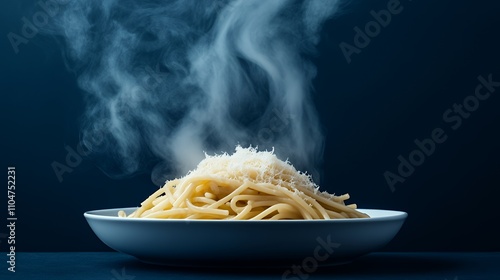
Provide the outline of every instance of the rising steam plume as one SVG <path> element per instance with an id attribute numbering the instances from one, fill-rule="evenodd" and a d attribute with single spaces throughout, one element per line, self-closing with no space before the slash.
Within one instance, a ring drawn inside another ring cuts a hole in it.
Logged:
<path id="1" fill-rule="evenodd" d="M 73 0 L 64 6 L 49 31 L 60 38 L 63 45 L 68 66 L 77 73 L 79 86 L 84 90 L 87 107 L 83 120 L 82 141 L 95 155 L 107 159 L 99 162 L 103 171 L 112 176 L 130 175 L 153 167 L 153 181 L 160 185 L 167 176 L 178 176 L 193 168 L 204 156 L 204 152 L 232 152 L 237 144 L 257 146 L 261 149 L 274 149 L 280 158 L 287 158 L 300 169 L 314 173 L 322 157 L 323 137 L 318 118 L 310 96 L 311 81 L 315 74 L 315 68 L 305 57 L 317 43 L 321 24 L 337 11 L 339 0 L 308 0 L 304 1 L 270 0 L 204 1 L 198 0 L 158 1 L 104 0 Z"/>

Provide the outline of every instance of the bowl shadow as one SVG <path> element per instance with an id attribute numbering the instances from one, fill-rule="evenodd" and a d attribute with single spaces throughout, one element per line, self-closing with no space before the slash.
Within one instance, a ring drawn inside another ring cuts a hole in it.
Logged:
<path id="1" fill-rule="evenodd" d="M 447 274 L 457 270 L 457 268 L 465 266 L 463 262 L 440 254 L 432 255 L 421 253 L 414 254 L 410 253 L 373 253 L 368 255 L 361 257 L 349 263 L 340 265 L 311 267 L 301 267 L 297 270 L 299 263 L 295 264 L 295 270 L 292 263 L 289 267 L 257 267 L 253 266 L 245 267 L 178 267 L 155 265 L 141 262 L 134 258 L 129 258 L 117 261 L 112 266 L 120 265 L 118 266 L 126 267 L 129 272 L 135 276 L 143 275 L 165 275 L 188 276 L 193 278 L 208 279 L 236 279 L 243 276 L 252 278 L 267 279 L 306 279 L 313 274 L 315 279 L 341 279 L 347 277 L 361 277 L 365 278 L 368 276 L 376 278 L 412 275 Z"/>

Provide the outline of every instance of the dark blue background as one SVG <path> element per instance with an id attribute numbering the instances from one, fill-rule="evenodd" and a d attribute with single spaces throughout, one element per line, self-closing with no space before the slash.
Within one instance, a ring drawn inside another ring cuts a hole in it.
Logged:
<path id="1" fill-rule="evenodd" d="M 400 233 L 386 249 L 392 251 L 500 251 L 497 203 L 499 195 L 500 147 L 499 120 L 500 88 L 487 100 L 481 102 L 478 109 L 456 131 L 443 121 L 443 113 L 455 103 L 462 103 L 465 97 L 472 95 L 478 82 L 477 77 L 492 74 L 493 80 L 500 81 L 500 3 L 496 1 L 416 1 L 402 0 L 403 12 L 394 16 L 387 27 L 347 63 L 339 47 L 342 41 L 353 44 L 354 26 L 362 28 L 373 19 L 369 11 L 386 8 L 387 1 L 354 1 L 345 7 L 342 14 L 325 25 L 317 54 L 313 59 L 318 68 L 314 97 L 326 134 L 326 146 L 321 184 L 324 189 L 338 193 L 350 192 L 353 201 L 361 207 L 404 210 L 410 215 Z M 90 159 L 85 159 L 59 182 L 51 166 L 54 161 L 65 163 L 66 146 L 76 148 L 79 138 L 79 119 L 83 111 L 83 98 L 76 84 L 76 77 L 65 69 L 59 47 L 49 38 L 37 35 L 15 53 L 7 38 L 9 32 L 20 33 L 22 16 L 30 17 L 40 9 L 33 1 L 3 1 L 0 13 L 1 95 L 1 168 L 6 171 L 6 166 L 16 166 L 17 194 L 17 251 L 92 251 L 109 250 L 93 234 L 83 218 L 83 211 L 136 205 L 157 188 L 151 182 L 149 173 L 117 181 L 107 178 Z M 406 156 L 415 148 L 414 139 L 429 138 L 432 130 L 439 127 L 444 129 L 448 137 L 404 183 L 397 183 L 393 193 L 382 176 L 385 171 L 397 172 L 398 155 Z M 6 207 L 6 196 L 2 194 L 0 208 Z M 1 221 L 5 220 L 6 211 L 1 209 Z M 6 241 L 0 244 L 2 252 L 6 250 Z"/>

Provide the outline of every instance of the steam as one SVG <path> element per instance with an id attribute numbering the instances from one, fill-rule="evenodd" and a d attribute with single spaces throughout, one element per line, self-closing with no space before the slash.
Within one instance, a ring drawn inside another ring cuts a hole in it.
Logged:
<path id="1" fill-rule="evenodd" d="M 180 176 L 192 168 L 208 153 L 231 152 L 237 144 L 257 146 L 261 149 L 275 149 L 276 154 L 283 159 L 287 158 L 300 169 L 314 173 L 323 153 L 323 136 L 315 109 L 310 97 L 311 80 L 315 75 L 315 68 L 305 57 L 319 40 L 319 31 L 322 23 L 337 11 L 339 0 L 288 1 L 284 0 L 262 1 L 258 0 L 216 1 L 182 0 L 173 1 L 91 0 L 73 0 L 61 11 L 50 31 L 59 36 L 64 44 L 68 67 L 77 73 L 79 86 L 85 93 L 87 108 L 83 121 L 82 141 L 95 155 L 104 159 L 98 161 L 102 169 L 110 176 L 124 176 L 153 168 L 153 182 L 160 184 L 169 176 Z"/>

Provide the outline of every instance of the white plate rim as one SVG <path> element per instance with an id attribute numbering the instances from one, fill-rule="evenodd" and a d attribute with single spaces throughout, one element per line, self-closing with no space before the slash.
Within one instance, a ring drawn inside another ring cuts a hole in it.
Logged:
<path id="1" fill-rule="evenodd" d="M 370 212 L 381 214 L 385 214 L 387 215 L 364 218 L 356 218 L 336 219 L 324 220 L 326 219 L 306 220 L 297 219 L 293 220 L 232 220 L 210 219 L 168 219 L 146 218 L 124 218 L 116 216 L 104 215 L 102 212 L 118 211 L 123 210 L 125 211 L 138 209 L 138 207 L 123 207 L 121 208 L 116 208 L 92 210 L 84 212 L 84 217 L 91 219 L 130 222 L 141 222 L 164 223 L 183 223 L 187 222 L 194 223 L 354 223 L 375 222 L 399 220 L 404 219 L 408 216 L 407 212 L 396 210 L 362 208 L 357 209 L 358 211 L 366 213 L 370 215 Z"/>

